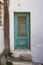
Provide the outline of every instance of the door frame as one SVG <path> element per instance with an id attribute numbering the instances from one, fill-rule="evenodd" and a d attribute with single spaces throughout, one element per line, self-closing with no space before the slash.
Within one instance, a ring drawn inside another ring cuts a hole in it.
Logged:
<path id="1" fill-rule="evenodd" d="M 29 20 L 30 19 L 29 25 L 30 23 L 29 28 L 30 28 L 29 35 L 30 33 L 29 37 L 30 41 L 29 39 L 30 45 L 29 51 L 30 49 L 31 51 L 31 12 L 14 12 L 14 14 L 29 14 L 30 16 Z M 15 48 L 14 47 L 14 49 L 15 49 Z M 19 49 L 18 48 L 18 50 L 19 50 Z M 22 50 L 22 49 L 21 48 L 21 50 Z M 28 49 L 27 48 L 27 50 L 28 50 Z"/>

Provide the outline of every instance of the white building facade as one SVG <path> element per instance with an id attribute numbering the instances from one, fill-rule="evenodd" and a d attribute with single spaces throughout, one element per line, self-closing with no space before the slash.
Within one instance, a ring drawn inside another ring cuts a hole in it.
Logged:
<path id="1" fill-rule="evenodd" d="M 32 55 L 32 59 L 34 62 L 43 63 L 43 0 L 10 0 L 10 2 L 9 2 L 10 31 L 9 32 L 10 32 L 10 49 L 13 52 L 15 57 L 18 57 L 20 54 L 31 54 Z M 25 13 L 26 12 L 27 13 L 27 12 L 30 12 L 30 30 L 32 31 L 30 33 L 31 35 L 30 35 L 30 48 L 31 48 L 31 50 L 30 49 L 15 49 L 14 46 L 15 43 L 14 43 L 14 36 L 16 36 L 14 35 L 14 30 L 15 28 L 14 28 L 14 20 L 15 18 L 14 18 L 14 14 L 15 12 L 17 13 L 17 12 L 23 13 L 23 12 Z M 2 46 L 4 44 L 4 38 L 2 37 L 0 38 L 2 41 L 0 41 L 0 45 L 1 45 L 1 43 L 2 43 Z M 3 32 L 1 33 L 0 36 L 3 36 Z M 2 48 L 1 46 L 0 48 Z M 2 50 L 0 51 L 1 52 Z M 3 39 L 3 40 L 2 39 Z M 3 42 L 2 42 L 3 41 Z"/>

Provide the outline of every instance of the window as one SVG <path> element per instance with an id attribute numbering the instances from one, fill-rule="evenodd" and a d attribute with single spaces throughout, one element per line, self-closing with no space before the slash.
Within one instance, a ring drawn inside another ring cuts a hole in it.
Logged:
<path id="1" fill-rule="evenodd" d="M 3 19 L 3 4 L 0 0 L 0 27 L 2 25 Z"/>
<path id="2" fill-rule="evenodd" d="M 25 36 L 26 34 L 26 17 L 18 17 L 18 35 L 21 36 Z"/>

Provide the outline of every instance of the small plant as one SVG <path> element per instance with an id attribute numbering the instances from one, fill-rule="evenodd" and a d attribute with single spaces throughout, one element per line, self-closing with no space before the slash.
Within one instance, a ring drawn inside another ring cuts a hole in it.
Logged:
<path id="1" fill-rule="evenodd" d="M 7 60 L 7 65 L 13 65 L 12 62 L 8 61 Z"/>
<path id="2" fill-rule="evenodd" d="M 12 54 L 14 53 L 10 52 L 8 54 L 9 57 L 12 57 Z"/>
<path id="3" fill-rule="evenodd" d="M 8 54 L 9 57 L 14 58 L 13 54 L 14 53 L 10 52 Z"/>

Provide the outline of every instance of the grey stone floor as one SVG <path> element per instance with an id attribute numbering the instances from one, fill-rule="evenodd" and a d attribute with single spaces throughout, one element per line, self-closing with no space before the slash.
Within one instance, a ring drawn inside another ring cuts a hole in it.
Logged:
<path id="1" fill-rule="evenodd" d="M 41 64 L 29 62 L 13 62 L 13 65 L 41 65 Z"/>
<path id="2" fill-rule="evenodd" d="M 38 63 L 36 63 L 34 61 L 34 63 L 31 61 L 28 60 L 28 61 L 21 60 L 18 58 L 11 59 L 7 58 L 7 62 L 8 60 L 14 64 L 12 65 L 42 65 Z"/>
<path id="3" fill-rule="evenodd" d="M 32 65 L 32 63 L 30 62 L 13 62 L 13 65 Z"/>

